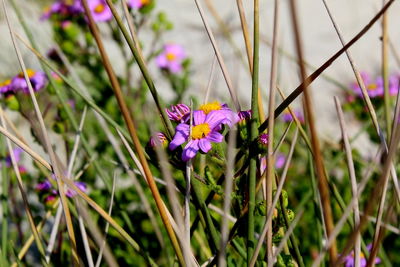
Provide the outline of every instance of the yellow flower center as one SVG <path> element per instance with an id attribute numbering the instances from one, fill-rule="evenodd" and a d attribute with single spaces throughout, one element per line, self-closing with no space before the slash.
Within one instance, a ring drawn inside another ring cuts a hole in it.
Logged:
<path id="1" fill-rule="evenodd" d="M 150 2 L 150 0 L 140 0 L 143 6 L 148 5 Z"/>
<path id="2" fill-rule="evenodd" d="M 369 90 L 376 90 L 378 88 L 377 84 L 369 84 L 367 88 Z"/>
<path id="3" fill-rule="evenodd" d="M 168 61 L 172 61 L 176 59 L 176 55 L 173 53 L 170 52 L 166 54 L 166 57 Z"/>
<path id="4" fill-rule="evenodd" d="M 102 13 L 105 9 L 105 8 L 104 4 L 100 3 L 94 8 L 94 12 L 97 13 Z"/>
<path id="5" fill-rule="evenodd" d="M 192 139 L 201 139 L 207 136 L 212 131 L 207 123 L 203 123 L 192 127 L 192 133 L 191 135 Z"/>
<path id="6" fill-rule="evenodd" d="M 27 74 L 29 78 L 32 78 L 36 73 L 34 70 L 30 69 L 26 69 Z M 22 71 L 18 76 L 21 78 L 24 78 L 24 75 Z"/>
<path id="7" fill-rule="evenodd" d="M 219 102 L 215 101 L 215 102 L 204 104 L 199 107 L 199 109 L 203 111 L 206 114 L 210 113 L 212 111 L 216 110 L 220 110 L 222 106 L 221 105 Z"/>
<path id="8" fill-rule="evenodd" d="M 5 82 L 0 83 L 0 87 L 9 85 L 11 82 L 11 80 L 9 79 L 7 80 L 3 81 Z"/>

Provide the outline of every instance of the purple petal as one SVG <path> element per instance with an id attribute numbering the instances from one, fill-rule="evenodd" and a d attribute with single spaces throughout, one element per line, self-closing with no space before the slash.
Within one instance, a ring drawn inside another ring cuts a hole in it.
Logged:
<path id="1" fill-rule="evenodd" d="M 193 112 L 193 124 L 196 125 L 203 124 L 206 120 L 206 116 L 203 111 L 197 110 Z M 210 128 L 212 129 L 211 125 Z"/>
<path id="2" fill-rule="evenodd" d="M 220 124 L 221 124 L 224 119 L 226 119 L 223 112 L 216 110 L 217 111 L 212 111 L 208 114 L 206 119 L 205 122 L 209 123 L 210 129 L 213 129 Z"/>
<path id="3" fill-rule="evenodd" d="M 212 142 L 219 143 L 223 141 L 223 135 L 215 131 L 214 131 L 210 133 L 207 137 L 208 140 Z"/>
<path id="4" fill-rule="evenodd" d="M 166 58 L 164 53 L 160 54 L 158 57 L 157 55 L 156 61 L 157 65 L 161 68 L 163 68 L 167 67 L 168 63 L 167 59 Z"/>
<path id="5" fill-rule="evenodd" d="M 169 147 L 170 150 L 174 150 L 175 149 L 182 144 L 188 139 L 189 135 L 189 125 L 185 124 L 181 123 L 183 124 L 179 124 L 176 128 L 176 132 L 174 137 L 172 141 L 170 142 Z"/>
<path id="6" fill-rule="evenodd" d="M 189 142 L 185 147 L 182 154 L 182 160 L 186 162 L 187 161 L 193 158 L 197 153 L 199 149 L 199 140 L 193 140 Z"/>
<path id="7" fill-rule="evenodd" d="M 205 138 L 199 140 L 199 148 L 205 153 L 206 153 L 210 150 L 211 150 L 212 147 L 210 141 Z"/>

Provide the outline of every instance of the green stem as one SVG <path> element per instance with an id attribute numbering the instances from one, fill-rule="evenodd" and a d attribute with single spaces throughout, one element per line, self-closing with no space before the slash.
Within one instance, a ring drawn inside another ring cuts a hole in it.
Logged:
<path id="1" fill-rule="evenodd" d="M 251 122 L 250 141 L 255 140 L 258 135 L 258 98 L 259 76 L 259 0 L 254 0 L 254 35 L 253 62 L 252 85 L 252 92 L 251 105 L 252 115 Z M 255 226 L 254 215 L 256 192 L 256 179 L 257 169 L 256 163 L 257 159 L 254 155 L 250 160 L 249 166 L 248 185 L 248 190 L 249 200 L 248 204 L 249 210 L 248 215 L 247 244 L 247 261 L 249 265 L 253 255 L 254 251 L 254 230 Z"/>

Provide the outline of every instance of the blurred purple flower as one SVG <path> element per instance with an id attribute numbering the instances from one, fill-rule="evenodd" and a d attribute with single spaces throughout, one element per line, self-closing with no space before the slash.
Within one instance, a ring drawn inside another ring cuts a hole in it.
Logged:
<path id="1" fill-rule="evenodd" d="M 163 50 L 160 55 L 157 56 L 156 61 L 157 65 L 162 69 L 168 70 L 172 73 L 177 73 L 181 72 L 182 68 L 182 62 L 185 57 L 185 53 L 183 47 L 179 45 L 175 44 L 168 44 L 164 46 Z"/>
<path id="2" fill-rule="evenodd" d="M 150 0 L 128 0 L 127 3 L 129 7 L 135 9 L 139 9 L 147 5 L 152 1 Z"/>
<path id="3" fill-rule="evenodd" d="M 88 3 L 89 8 L 92 14 L 94 21 L 99 22 L 103 22 L 110 21 L 113 17 L 112 13 L 108 5 L 105 0 L 89 0 Z"/>
<path id="4" fill-rule="evenodd" d="M 44 20 L 48 19 L 54 14 L 58 14 L 66 17 L 75 15 L 83 12 L 83 8 L 81 2 L 81 0 L 59 0 L 55 2 L 51 5 L 52 6 L 46 8 L 41 17 L 40 20 Z"/>
<path id="5" fill-rule="evenodd" d="M 275 168 L 279 169 L 283 167 L 284 166 L 286 162 L 286 158 L 284 154 L 278 153 L 275 160 Z"/>
<path id="6" fill-rule="evenodd" d="M 262 133 L 264 134 L 259 135 L 257 140 L 259 144 L 263 146 L 267 146 L 268 142 L 269 135 L 265 133 Z"/>
<path id="7" fill-rule="evenodd" d="M 398 74 L 394 74 L 389 77 L 389 94 L 393 96 L 396 95 L 397 95 L 399 88 L 399 83 L 400 75 Z"/>
<path id="8" fill-rule="evenodd" d="M 161 146 L 166 147 L 168 143 L 168 141 L 166 137 L 163 133 L 159 132 L 158 132 L 151 136 L 149 142 L 150 146 L 154 148 L 154 147 Z"/>
<path id="9" fill-rule="evenodd" d="M 354 251 L 352 251 L 351 254 L 350 254 L 344 258 L 344 266 L 347 267 L 353 267 L 355 266 L 354 257 Z M 366 267 L 367 265 L 367 259 L 366 259 L 364 254 L 361 251 L 360 258 L 360 267 Z M 381 261 L 381 259 L 377 257 L 376 259 L 375 257 L 375 264 L 379 264 Z M 368 251 L 371 251 L 372 247 L 372 246 L 370 243 L 367 247 Z"/>
<path id="10" fill-rule="evenodd" d="M 37 184 L 35 188 L 36 190 L 44 192 L 42 191 L 49 191 L 52 187 L 51 183 L 47 180 L 44 180 L 46 181 Z"/>
<path id="11" fill-rule="evenodd" d="M 47 83 L 47 78 L 44 72 L 40 71 L 35 71 L 30 69 L 26 69 L 30 81 L 32 85 L 33 90 L 36 92 L 44 88 Z M 14 92 L 21 91 L 27 94 L 29 93 L 28 85 L 27 84 L 23 73 L 20 73 L 12 79 L 11 85 L 12 89 Z"/>
<path id="12" fill-rule="evenodd" d="M 288 109 L 285 109 L 282 116 L 282 120 L 285 122 L 289 122 L 293 121 L 293 119 L 292 115 L 289 111 Z M 294 113 L 294 114 L 298 119 L 302 124 L 304 121 L 304 117 L 302 113 L 300 111 L 296 110 L 292 112 Z"/>
<path id="13" fill-rule="evenodd" d="M 13 87 L 12 89 L 11 82 L 13 82 L 9 79 L 5 80 L 4 82 L 0 83 L 0 93 L 2 94 L 6 94 L 12 92 L 13 92 Z"/>
<path id="14" fill-rule="evenodd" d="M 74 182 L 75 186 L 79 189 L 85 193 L 87 192 L 87 187 L 86 183 L 82 182 L 81 182 L 77 181 L 79 182 Z M 68 197 L 71 198 L 75 196 L 76 195 L 77 195 L 76 191 L 75 191 L 71 189 L 67 189 L 66 193 L 64 194 Z"/>
<path id="15" fill-rule="evenodd" d="M 170 109 L 166 109 L 166 112 L 170 120 L 183 123 L 186 119 L 187 121 L 188 116 L 190 113 L 190 109 L 187 105 L 183 104 L 178 104 L 170 107 Z"/>
<path id="16" fill-rule="evenodd" d="M 13 151 L 14 157 L 17 164 L 19 162 L 21 158 L 21 154 L 23 151 L 21 148 L 17 147 L 18 148 L 14 148 Z M 7 155 L 5 159 L 5 162 L 7 167 L 11 167 L 12 165 L 11 156 L 9 155 Z"/>
<path id="17" fill-rule="evenodd" d="M 193 112 L 193 121 L 192 132 L 190 136 L 190 127 L 188 124 L 182 123 L 177 126 L 175 135 L 169 146 L 172 151 L 185 142 L 189 140 L 189 141 L 183 150 L 182 157 L 182 161 L 187 161 L 193 158 L 197 153 L 200 150 L 206 154 L 212 147 L 210 142 L 220 143 L 223 139 L 223 135 L 220 133 L 218 131 L 222 122 L 226 119 L 223 112 L 217 111 L 212 111 L 206 115 L 203 111 L 197 110 Z"/>
<path id="18" fill-rule="evenodd" d="M 369 97 L 374 98 L 378 96 L 382 96 L 384 93 L 383 81 L 382 77 L 379 77 L 373 81 L 370 76 L 367 72 L 361 72 L 360 74 L 363 81 L 366 87 Z M 362 91 L 360 87 L 357 82 L 351 83 L 351 87 L 353 91 L 357 96 L 362 97 Z"/>

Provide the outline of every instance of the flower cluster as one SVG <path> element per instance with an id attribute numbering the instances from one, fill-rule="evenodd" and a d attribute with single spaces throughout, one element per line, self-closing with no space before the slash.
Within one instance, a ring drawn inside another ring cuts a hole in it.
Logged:
<path id="1" fill-rule="evenodd" d="M 384 85 L 383 78 L 380 76 L 374 79 L 372 79 L 370 75 L 366 72 L 365 72 L 360 73 L 360 74 L 365 85 L 368 93 L 369 97 L 374 98 L 383 96 L 384 92 Z M 393 75 L 389 77 L 389 91 L 390 95 L 396 95 L 398 91 L 399 83 L 399 79 L 400 79 L 399 75 Z M 355 95 L 359 97 L 362 97 L 362 91 L 358 83 L 354 82 L 351 84 L 351 88 Z"/>
<path id="2" fill-rule="evenodd" d="M 58 195 L 58 193 L 56 189 L 54 189 L 50 181 L 46 180 L 42 182 L 37 184 L 35 189 L 45 196 L 45 204 L 49 204 L 53 203 L 56 199 Z M 78 181 L 74 182 L 75 186 L 85 193 L 87 192 L 87 187 L 86 183 Z M 71 189 L 67 189 L 65 193 L 66 196 L 70 198 L 74 197 L 77 193 L 75 191 Z"/>
<path id="3" fill-rule="evenodd" d="M 12 94 L 14 94 L 18 92 L 22 92 L 28 94 L 29 92 L 28 85 L 26 81 L 23 73 L 22 72 L 12 78 L 6 80 L 0 84 L 0 93 L 6 96 Z M 47 85 L 47 78 L 44 72 L 40 71 L 35 71 L 31 69 L 26 69 L 32 87 L 35 92 L 39 91 Z"/>
<path id="4" fill-rule="evenodd" d="M 59 0 L 54 2 L 51 6 L 46 9 L 41 18 L 42 20 L 51 18 L 53 15 L 57 15 L 63 17 L 61 18 L 67 19 L 72 17 L 79 16 L 84 13 L 83 3 L 79 0 Z M 108 21 L 112 19 L 112 13 L 105 0 L 88 0 L 88 6 L 95 21 L 100 22 Z"/>
<path id="5" fill-rule="evenodd" d="M 192 112 L 193 116 L 192 127 L 190 127 L 190 108 L 185 105 L 174 106 L 169 110 L 167 112 L 173 121 L 179 122 L 175 130 L 175 135 L 169 145 L 169 150 L 174 150 L 179 146 L 186 142 L 187 143 L 183 150 L 182 157 L 182 161 L 187 161 L 195 157 L 196 153 L 200 151 L 206 153 L 210 151 L 212 147 L 211 142 L 218 143 L 223 141 L 223 136 L 221 133 L 224 125 L 231 127 L 239 121 L 239 116 L 224 104 L 220 104 L 219 102 L 205 104 L 200 106 L 199 109 Z"/>
<path id="6" fill-rule="evenodd" d="M 57 0 L 50 6 L 46 8 L 41 18 L 43 20 L 51 18 L 54 15 L 59 16 L 63 19 L 68 19 L 72 17 L 81 16 L 85 12 L 81 0 Z M 93 17 L 96 22 L 103 22 L 110 21 L 113 16 L 111 11 L 106 1 L 104 0 L 87 0 L 89 8 Z M 152 2 L 149 0 L 128 0 L 127 3 L 128 7 L 134 9 L 140 9 L 150 4 Z"/>
<path id="7" fill-rule="evenodd" d="M 181 72 L 182 70 L 182 63 L 186 56 L 182 46 L 175 44 L 165 44 L 162 51 L 157 57 L 156 60 L 157 65 L 162 69 L 170 72 L 175 74 Z"/>
<path id="8" fill-rule="evenodd" d="M 353 267 L 355 266 L 354 257 L 354 251 L 352 251 L 349 255 L 344 258 L 344 266 L 347 267 Z M 366 259 L 364 254 L 361 251 L 360 256 L 360 267 L 366 267 L 367 265 L 367 259 Z M 376 259 L 375 257 L 375 264 L 379 264 L 381 261 L 381 259 L 377 257 Z M 371 251 L 372 247 L 372 245 L 370 244 L 368 245 L 367 246 L 367 250 L 370 251 Z"/>

